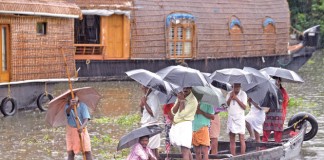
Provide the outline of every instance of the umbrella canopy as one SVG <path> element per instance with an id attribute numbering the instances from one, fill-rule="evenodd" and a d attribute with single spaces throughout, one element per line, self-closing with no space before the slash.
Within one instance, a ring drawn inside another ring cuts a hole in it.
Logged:
<path id="1" fill-rule="evenodd" d="M 222 92 L 217 88 L 213 86 L 209 85 L 210 86 L 194 86 L 192 89 L 193 94 L 194 94 L 198 101 L 199 101 L 210 104 L 216 107 L 221 107 L 221 105 L 226 103 L 225 100 L 225 98 Z"/>
<path id="2" fill-rule="evenodd" d="M 278 89 L 279 89 L 275 84 L 275 82 L 270 76 L 266 74 L 262 74 L 260 71 L 250 67 L 244 67 L 243 70 L 253 74 L 255 77 L 256 82 L 252 84 L 243 85 L 242 87 L 246 92 L 248 96 L 249 97 L 254 101 L 258 103 L 261 107 L 276 108 L 280 108 L 279 99 L 278 95 L 281 93 Z"/>
<path id="3" fill-rule="evenodd" d="M 143 85 L 147 87 L 161 92 L 165 94 L 170 94 L 168 93 L 172 90 L 171 87 L 168 82 L 164 81 L 160 76 L 155 73 L 149 71 L 144 69 L 134 69 L 136 70 L 127 71 L 126 74 L 131 78 Z"/>
<path id="4" fill-rule="evenodd" d="M 161 105 L 173 103 L 175 102 L 177 97 L 175 95 L 171 94 L 167 94 L 167 95 L 163 93 L 158 91 L 156 91 L 152 92 L 156 95 L 157 95 L 158 98 Z"/>
<path id="5" fill-rule="evenodd" d="M 222 89 L 226 91 L 228 91 L 232 90 L 232 88 L 231 84 L 224 82 L 215 81 L 210 78 L 211 73 L 202 72 L 208 83 L 212 84 L 214 87 Z"/>
<path id="6" fill-rule="evenodd" d="M 163 130 L 164 129 L 157 125 L 150 125 L 152 126 L 147 126 L 136 129 L 132 131 L 126 135 L 123 136 L 120 140 L 117 147 L 117 151 L 121 150 L 125 148 L 128 148 L 132 146 L 138 142 L 139 142 L 139 138 L 143 136 L 147 136 L 151 137 L 162 132 Z"/>
<path id="7" fill-rule="evenodd" d="M 210 77 L 212 80 L 224 83 L 224 82 L 232 84 L 234 83 L 247 84 L 253 83 L 255 80 L 254 81 L 254 77 L 252 74 L 241 69 L 233 68 L 227 68 L 229 69 L 225 69 L 217 70 L 210 75 Z"/>
<path id="8" fill-rule="evenodd" d="M 261 72 L 266 72 L 268 75 L 273 76 L 279 77 L 281 78 L 283 82 L 300 83 L 304 83 L 304 80 L 295 72 L 294 71 L 282 68 L 274 67 L 268 67 L 261 69 Z"/>
<path id="9" fill-rule="evenodd" d="M 45 121 L 49 123 L 51 126 L 55 127 L 62 126 L 67 124 L 67 121 L 65 113 L 65 106 L 67 103 L 67 97 L 71 94 L 70 90 L 69 90 L 55 98 L 49 102 L 49 106 L 46 114 Z M 98 92 L 94 89 L 90 87 L 82 87 L 84 88 L 79 88 L 73 89 L 74 95 L 78 96 L 79 100 L 87 105 L 90 112 L 94 111 L 101 97 Z"/>
<path id="10" fill-rule="evenodd" d="M 156 73 L 164 79 L 164 80 L 176 85 L 182 88 L 186 87 L 199 86 L 204 86 L 208 85 L 208 83 L 203 74 L 198 70 L 187 67 L 184 67 L 179 65 L 177 66 L 170 66 L 160 70 Z"/>

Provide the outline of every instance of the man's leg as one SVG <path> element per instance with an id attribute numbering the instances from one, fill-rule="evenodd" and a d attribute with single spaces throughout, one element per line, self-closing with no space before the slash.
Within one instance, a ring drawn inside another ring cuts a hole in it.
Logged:
<path id="1" fill-rule="evenodd" d="M 254 130 L 254 133 L 256 142 L 260 142 L 260 134 L 258 132 Z"/>
<path id="2" fill-rule="evenodd" d="M 183 159 L 184 160 L 191 160 L 192 158 L 192 156 L 189 148 L 182 146 L 181 147 L 181 151 Z"/>
<path id="3" fill-rule="evenodd" d="M 155 149 L 151 149 L 154 155 L 158 160 L 159 158 L 159 152 L 157 148 Z"/>
<path id="4" fill-rule="evenodd" d="M 203 159 L 206 160 L 208 160 L 208 156 L 209 154 L 208 153 L 209 149 L 208 151 L 209 147 L 207 146 L 201 146 L 201 150 L 203 155 Z"/>
<path id="5" fill-rule="evenodd" d="M 251 138 L 255 139 L 255 136 L 252 129 L 251 124 L 250 126 L 249 122 L 246 121 L 246 127 L 248 131 Z"/>
<path id="6" fill-rule="evenodd" d="M 201 146 L 194 146 L 195 156 L 196 154 L 196 160 L 202 160 L 202 153 Z"/>
<path id="7" fill-rule="evenodd" d="M 235 134 L 231 132 L 229 133 L 230 143 L 230 151 L 233 156 L 237 155 L 236 154 L 236 149 L 235 138 Z"/>
<path id="8" fill-rule="evenodd" d="M 218 152 L 218 138 L 211 138 L 211 154 L 217 154 Z"/>
<path id="9" fill-rule="evenodd" d="M 244 134 L 239 134 L 240 143 L 241 147 L 241 154 L 245 154 L 246 146 L 245 141 Z"/>
<path id="10" fill-rule="evenodd" d="M 92 156 L 91 151 L 87 151 L 85 152 L 86 160 L 92 160 Z"/>
<path id="11" fill-rule="evenodd" d="M 74 160 L 74 157 L 75 155 L 73 151 L 67 151 L 68 155 L 68 160 Z"/>

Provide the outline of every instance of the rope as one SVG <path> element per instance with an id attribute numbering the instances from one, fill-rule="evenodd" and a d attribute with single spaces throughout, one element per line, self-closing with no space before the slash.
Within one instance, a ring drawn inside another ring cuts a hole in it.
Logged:
<path id="1" fill-rule="evenodd" d="M 305 115 L 303 118 L 293 124 L 293 128 L 296 129 L 298 124 L 305 119 L 308 118 L 308 115 Z"/>
<path id="2" fill-rule="evenodd" d="M 8 98 L 11 98 L 11 94 L 10 81 L 8 84 Z"/>
<path id="3" fill-rule="evenodd" d="M 48 96 L 47 87 L 47 82 L 45 82 L 45 95 Z"/>

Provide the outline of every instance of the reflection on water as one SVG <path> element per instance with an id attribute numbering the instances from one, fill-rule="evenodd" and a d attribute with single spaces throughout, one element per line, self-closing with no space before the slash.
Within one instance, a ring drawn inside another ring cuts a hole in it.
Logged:
<path id="1" fill-rule="evenodd" d="M 1 159 L 15 159 L 19 160 L 30 159 L 62 159 L 66 158 L 65 147 L 65 127 L 55 128 L 48 127 L 44 122 L 45 113 L 35 109 L 36 110 L 21 111 L 12 117 L 1 117 L 0 128 L 0 139 L 1 143 L 0 148 Z M 290 107 L 288 111 L 288 118 L 300 111 L 305 111 L 311 113 L 316 117 L 319 124 L 319 130 L 315 138 L 309 141 L 304 142 L 301 154 L 297 159 L 320 159 L 324 158 L 324 128 L 324 113 L 323 109 L 324 101 L 324 84 L 323 80 L 324 60 L 324 55 L 318 51 L 313 57 L 298 73 L 305 79 L 305 84 L 284 84 L 291 98 L 298 98 L 303 100 L 299 107 Z M 105 116 L 114 117 L 118 116 L 138 113 L 138 106 L 139 100 L 142 94 L 138 84 L 134 82 L 119 82 L 116 81 L 112 82 L 80 83 L 77 82 L 73 84 L 73 88 L 87 86 L 94 87 L 103 96 L 93 117 L 94 118 Z M 116 124 L 111 124 L 107 125 L 90 122 L 89 127 L 89 132 L 92 140 L 95 136 L 109 134 L 113 139 L 118 139 L 132 128 L 126 129 L 121 127 Z M 97 145 L 93 147 L 93 154 L 96 159 L 105 159 L 100 152 L 111 152 L 115 151 L 116 146 L 112 145 Z M 54 97 L 65 91 L 68 87 L 67 83 L 56 85 Z M 226 127 L 226 122 L 224 118 L 222 121 L 222 130 L 224 131 Z M 219 139 L 228 139 L 228 137 L 224 132 Z"/>

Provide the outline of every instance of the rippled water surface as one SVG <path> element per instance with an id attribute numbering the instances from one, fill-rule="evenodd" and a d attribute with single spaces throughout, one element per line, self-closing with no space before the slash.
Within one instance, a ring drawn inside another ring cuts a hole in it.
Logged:
<path id="1" fill-rule="evenodd" d="M 92 140 L 92 145 L 93 155 L 95 159 L 112 159 L 113 155 L 117 157 L 123 154 L 114 152 L 119 138 L 132 129 L 138 126 L 137 123 L 130 125 L 124 125 L 123 120 L 117 121 L 126 115 L 135 116 L 139 114 L 137 105 L 142 94 L 138 84 L 134 82 L 102 82 L 80 83 L 78 82 L 73 84 L 74 88 L 78 87 L 89 86 L 94 87 L 103 96 L 96 111 L 92 116 L 93 120 L 89 125 L 88 129 Z M 54 128 L 50 127 L 44 122 L 45 112 L 41 112 L 37 109 L 32 110 L 23 110 L 18 112 L 15 116 L 9 117 L 0 117 L 0 139 L 1 143 L 0 148 L 0 159 L 15 159 L 19 160 L 32 159 L 42 160 L 49 159 L 56 159 L 58 160 L 66 158 L 65 145 L 65 127 Z M 316 117 L 319 124 L 319 130 L 315 138 L 309 141 L 304 142 L 301 153 L 297 159 L 324 159 L 324 78 L 324 54 L 318 51 L 307 64 L 298 72 L 305 80 L 305 84 L 284 84 L 288 92 L 290 97 L 296 101 L 297 106 L 289 107 L 287 119 L 299 111 L 305 111 L 311 113 Z M 55 86 L 53 95 L 56 96 L 63 92 L 69 87 L 64 83 Z M 108 121 L 101 122 L 96 120 L 102 120 L 103 117 L 111 117 Z M 220 139 L 228 139 L 227 135 L 223 133 Z M 225 120 L 223 117 L 222 122 L 222 127 L 225 131 Z M 79 154 L 78 159 L 81 158 Z"/>

